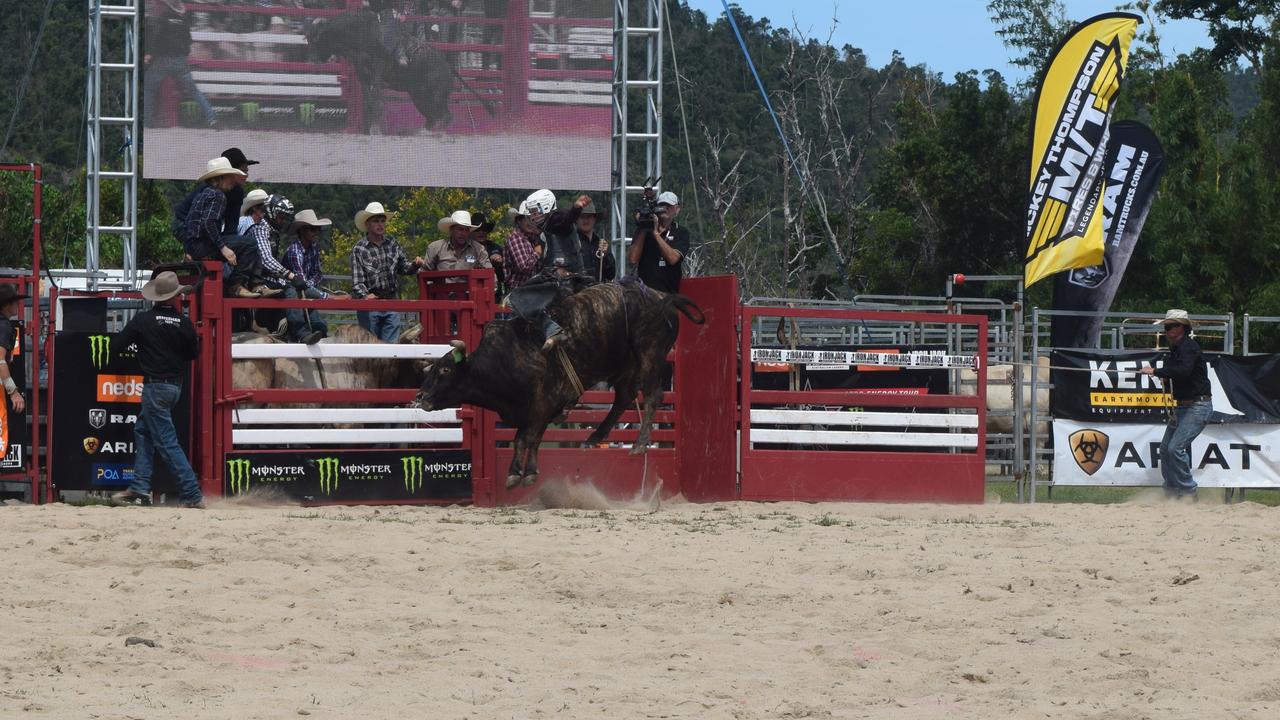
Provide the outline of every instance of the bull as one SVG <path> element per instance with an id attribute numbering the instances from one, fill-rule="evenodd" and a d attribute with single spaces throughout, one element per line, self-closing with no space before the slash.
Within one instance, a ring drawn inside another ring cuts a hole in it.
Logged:
<path id="1" fill-rule="evenodd" d="M 615 392 L 613 405 L 586 442 L 588 446 L 601 443 L 640 392 L 643 396 L 640 431 L 631 454 L 645 453 L 650 442 L 652 418 L 660 402 L 665 377 L 666 357 L 676 341 L 680 314 L 699 325 L 706 319 L 692 299 L 676 294 L 665 294 L 638 284 L 605 283 L 591 286 L 556 303 L 551 312 L 566 333 L 554 352 L 544 353 L 542 328 L 519 318 L 489 322 L 477 347 L 469 355 L 464 344 L 454 340 L 455 351 L 440 358 L 426 369 L 416 403 L 424 410 L 458 407 L 465 403 L 495 411 L 503 422 L 518 429 L 505 487 L 534 484 L 538 480 L 537 453 L 547 426 L 577 401 L 584 387 L 607 381 Z"/>

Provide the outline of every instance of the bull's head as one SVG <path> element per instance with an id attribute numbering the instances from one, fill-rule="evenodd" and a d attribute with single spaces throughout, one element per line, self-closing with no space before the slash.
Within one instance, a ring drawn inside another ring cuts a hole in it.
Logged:
<path id="1" fill-rule="evenodd" d="M 461 340 L 450 341 L 453 350 L 438 359 L 424 369 L 422 383 L 414 401 L 423 410 L 428 411 L 450 407 L 456 407 L 460 404 L 455 399 L 455 390 L 466 367 L 466 346 Z"/>
<path id="2" fill-rule="evenodd" d="M 333 54 L 328 37 L 329 26 L 327 18 L 317 18 L 308 25 L 305 30 L 305 36 L 308 44 L 307 53 L 307 60 L 314 63 L 320 63 L 329 61 Z"/>

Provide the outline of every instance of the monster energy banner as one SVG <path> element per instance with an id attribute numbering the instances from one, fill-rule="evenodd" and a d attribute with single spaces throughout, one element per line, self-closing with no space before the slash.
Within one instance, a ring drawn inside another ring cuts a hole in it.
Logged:
<path id="1" fill-rule="evenodd" d="M 1145 424 L 1090 423 L 1056 419 L 1053 424 L 1054 444 L 1053 483 L 1058 485 L 1127 486 L 1158 486 L 1162 484 L 1160 446 L 1164 431 L 1162 426 Z M 1245 488 L 1280 487 L 1280 425 L 1228 424 L 1208 426 L 1192 443 L 1191 464 L 1195 481 L 1199 486 Z"/>
<path id="2" fill-rule="evenodd" d="M 54 355 L 51 465 L 54 483 L 60 490 L 102 490 L 124 488 L 134 477 L 134 429 L 140 409 L 144 377 L 132 347 L 118 354 L 111 352 L 111 335 L 62 331 L 54 337 Z M 186 453 L 189 446 L 190 411 L 188 393 L 184 393 L 172 415 L 179 440 Z M 166 466 L 157 456 L 152 483 L 155 492 L 171 492 L 177 487 Z"/>
<path id="3" fill-rule="evenodd" d="M 1067 419 L 1093 423 L 1165 423 L 1174 403 L 1161 378 L 1140 374 L 1141 367 L 1162 366 L 1164 353 L 1153 351 L 1112 352 L 1077 350 L 1059 350 L 1052 354 L 1051 365 L 1061 369 L 1052 371 L 1051 413 L 1055 420 Z M 1211 423 L 1280 424 L 1280 355 L 1234 356 L 1206 353 L 1214 414 Z"/>
<path id="4" fill-rule="evenodd" d="M 1113 104 L 1127 65 L 1129 47 L 1141 18 L 1129 13 L 1107 13 L 1088 20 L 1075 27 L 1055 50 L 1038 89 L 1033 107 L 1029 199 L 1026 214 L 1026 237 L 1028 244 L 1024 277 L 1027 286 L 1062 270 L 1101 264 L 1104 258 L 1102 213 L 1097 212 L 1104 188 L 1103 165 L 1108 145 L 1108 128 Z"/>
<path id="5" fill-rule="evenodd" d="M 1103 264 L 1061 272 L 1055 278 L 1053 308 L 1059 310 L 1105 313 L 1110 307 L 1151 207 L 1164 166 L 1163 148 L 1152 131 L 1141 123 L 1125 121 L 1112 124 L 1105 165 L 1106 188 L 1103 197 L 1103 226 L 1105 250 Z M 1055 316 L 1052 320 L 1051 343 L 1054 347 L 1076 348 L 1095 347 L 1098 343 L 1102 322 L 1102 317 Z"/>
<path id="6" fill-rule="evenodd" d="M 455 501 L 472 499 L 470 452 L 465 450 L 417 451 L 390 450 L 347 451 L 328 452 L 316 451 L 246 451 L 226 454 L 224 469 L 227 495 L 240 495 L 269 487 L 302 502 L 435 501 Z"/>

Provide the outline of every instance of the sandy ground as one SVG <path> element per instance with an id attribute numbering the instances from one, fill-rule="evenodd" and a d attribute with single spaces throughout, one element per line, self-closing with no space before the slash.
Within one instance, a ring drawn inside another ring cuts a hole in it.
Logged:
<path id="1" fill-rule="evenodd" d="M 783 718 L 814 717 L 990 718 L 1259 718 L 1280 716 L 1280 620 L 1275 612 L 1280 511 L 1255 505 L 986 506 L 970 507 L 737 503 L 601 510 L 215 507 L 207 511 L 57 506 L 0 508 L 5 572 L 0 588 L 0 718 Z M 157 643 L 125 646 L 132 635 Z"/>
<path id="2" fill-rule="evenodd" d="M 450 135 L 426 132 L 402 136 L 378 136 L 260 131 L 215 131 L 181 128 L 148 128 L 143 170 L 145 178 L 194 179 L 204 172 L 206 161 L 232 146 L 241 147 L 249 157 L 261 162 L 250 170 L 250 182 L 308 183 L 413 186 L 513 188 L 522 189 L 544 187 L 607 191 L 610 181 L 610 138 L 543 135 Z"/>

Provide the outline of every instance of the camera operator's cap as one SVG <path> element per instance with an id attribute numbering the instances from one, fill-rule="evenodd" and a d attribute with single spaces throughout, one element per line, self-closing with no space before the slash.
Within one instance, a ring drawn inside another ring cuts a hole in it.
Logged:
<path id="1" fill-rule="evenodd" d="M 1162 326 L 1168 323 L 1178 323 L 1184 325 L 1187 329 L 1192 329 L 1193 325 L 1187 312 L 1182 309 L 1169 309 L 1164 318 L 1156 321 L 1153 324 Z"/>
<path id="2" fill-rule="evenodd" d="M 227 159 L 233 167 L 246 166 L 261 164 L 257 161 L 248 159 L 240 149 L 233 147 L 224 151 L 221 156 Z"/>
<path id="3" fill-rule="evenodd" d="M 390 215 L 380 202 L 371 202 L 362 210 L 358 212 L 355 217 L 355 224 L 358 230 L 362 232 L 366 232 L 366 223 L 369 218 L 379 216 L 389 217 Z"/>
<path id="4" fill-rule="evenodd" d="M 656 203 L 660 205 L 668 205 L 679 206 L 679 200 L 676 194 L 670 191 L 665 191 L 658 195 Z"/>
<path id="5" fill-rule="evenodd" d="M 545 215 L 550 213 L 556 209 L 556 199 L 554 194 L 548 189 L 540 189 L 529 195 L 521 206 L 521 214 L 533 214 L 535 209 L 541 214 Z"/>
<path id="6" fill-rule="evenodd" d="M 258 205 L 264 205 L 270 197 L 266 191 L 261 189 L 255 189 L 247 193 L 241 205 L 240 210 L 240 215 L 247 215 L 250 209 Z"/>
<path id="7" fill-rule="evenodd" d="M 206 172 L 197 178 L 197 182 L 203 182 L 212 178 L 224 175 L 232 175 L 244 177 L 245 173 L 233 167 L 231 163 L 227 158 L 219 156 L 208 161 Z"/>
<path id="8" fill-rule="evenodd" d="M 458 210 L 453 212 L 450 216 L 440 219 L 437 224 L 438 228 L 443 231 L 447 231 L 454 226 L 461 226 L 473 230 L 480 226 L 472 223 L 472 213 L 465 210 Z"/>
<path id="9" fill-rule="evenodd" d="M 295 215 L 294 220 L 290 227 L 290 231 L 295 231 L 302 226 L 308 226 L 316 228 L 329 226 L 333 223 L 327 218 L 318 218 L 314 210 L 310 209 L 306 209 L 299 212 Z"/>
<path id="10" fill-rule="evenodd" d="M 179 294 L 190 293 L 194 286 L 182 285 L 175 272 L 165 271 L 158 274 L 143 286 L 141 293 L 144 298 L 153 302 L 162 302 L 170 299 Z"/>

